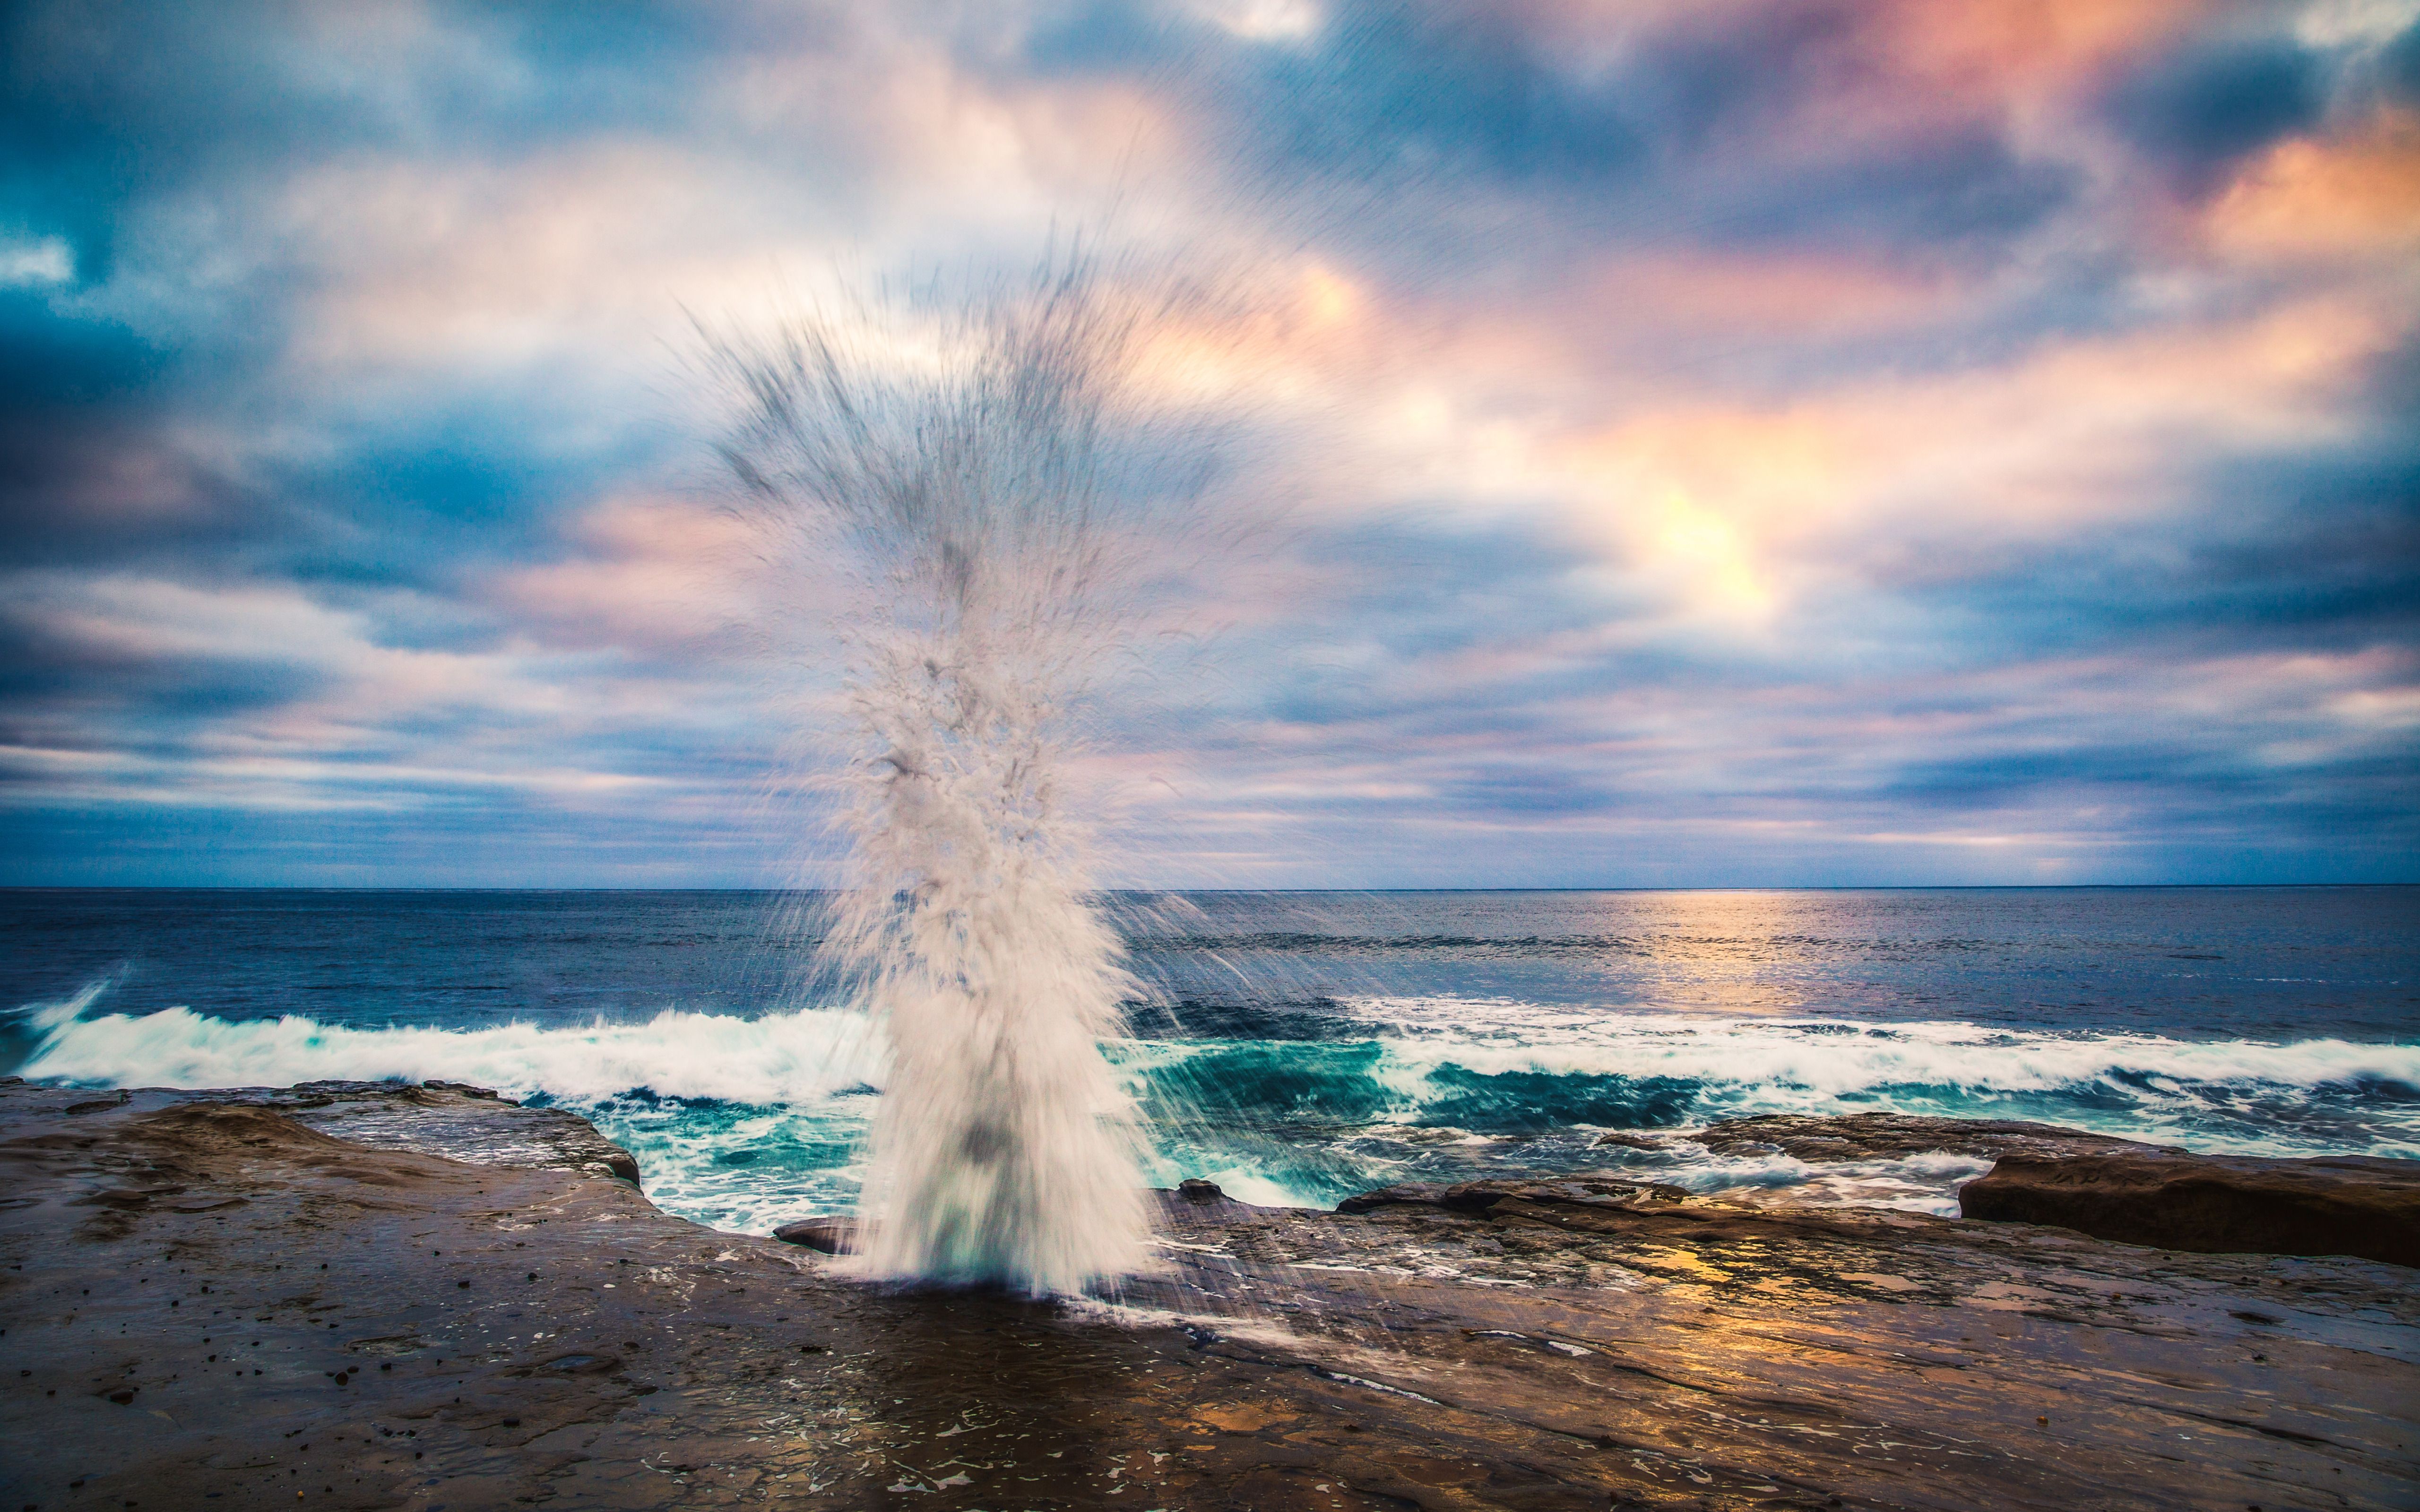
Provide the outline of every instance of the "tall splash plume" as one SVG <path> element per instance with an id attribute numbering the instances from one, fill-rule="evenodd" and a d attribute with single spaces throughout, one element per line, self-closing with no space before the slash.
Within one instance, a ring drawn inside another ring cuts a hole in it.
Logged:
<path id="1" fill-rule="evenodd" d="M 1070 778 L 1103 671 L 1140 621 L 1144 579 L 1210 475 L 1207 439 L 1148 400 L 1142 355 L 1172 301 L 1138 302 L 1082 258 L 933 318 L 852 308 L 847 319 L 800 318 L 770 342 L 717 344 L 722 372 L 737 381 L 745 417 L 724 453 L 803 581 L 845 585 L 826 642 L 837 649 L 846 739 L 838 818 L 856 872 L 824 948 L 889 1038 L 892 1067 L 871 1135 L 865 1265 L 880 1276 L 1064 1292 L 1133 1270 L 1145 1254 L 1135 1112 L 1100 1049 L 1135 991 L 1118 938 L 1094 904 L 1086 827 L 1070 805 Z"/>

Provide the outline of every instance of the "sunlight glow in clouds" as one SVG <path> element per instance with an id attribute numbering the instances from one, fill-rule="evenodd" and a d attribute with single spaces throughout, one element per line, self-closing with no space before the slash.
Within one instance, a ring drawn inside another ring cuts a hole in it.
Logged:
<path id="1" fill-rule="evenodd" d="M 1217 317 L 1156 332 L 1151 379 L 1230 418 L 1251 488 L 1288 520 L 1235 562 L 1202 563 L 1207 676 L 1164 679 L 1101 753 L 1134 882 L 1342 885 L 2409 879 L 2420 832 L 2420 0 L 1734 0 L 1609 6 L 1156 0 L 726 12 L 671 7 L 82 8 L 39 0 L 0 22 L 14 73 L 0 154 L 0 798 L 6 881 L 767 882 L 790 879 L 799 817 L 767 795 L 791 706 L 750 546 L 719 497 L 690 317 L 745 325 L 836 290 L 1011 276 L 1076 232 L 1208 268 L 1233 289 Z"/>
<path id="2" fill-rule="evenodd" d="M 1655 516 L 1654 547 L 1681 565 L 1699 584 L 1696 596 L 1715 610 L 1747 619 L 1761 619 L 1773 609 L 1773 598 L 1754 570 L 1747 545 L 1734 522 L 1693 503 L 1683 491 L 1671 489 Z"/>

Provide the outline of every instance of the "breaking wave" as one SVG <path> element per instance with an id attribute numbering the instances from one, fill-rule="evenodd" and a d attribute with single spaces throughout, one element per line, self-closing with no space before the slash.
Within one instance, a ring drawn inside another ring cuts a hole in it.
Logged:
<path id="1" fill-rule="evenodd" d="M 755 1018 L 668 1011 L 645 1021 L 568 1027 L 516 1023 L 463 1027 L 351 1027 L 298 1016 L 232 1022 L 176 1008 L 136 1017 L 109 1013 L 70 1018 L 48 1027 L 20 1075 L 101 1086 L 268 1087 L 315 1080 L 458 1080 L 493 1088 L 511 1096 L 583 1103 L 644 1088 L 664 1096 L 760 1103 L 811 1102 L 879 1077 L 883 1059 L 862 1015 L 823 1010 Z"/>
<path id="2" fill-rule="evenodd" d="M 2356 1152 L 2420 1158 L 2420 1044 L 2329 1039 L 2193 1041 L 2139 1033 L 2016 1031 L 1948 1020 L 1893 1024 L 1551 1012 L 1511 1002 L 1367 1000 L 1331 1006 L 1329 1037 L 1301 1040 L 1132 1039 L 1109 1042 L 1109 1057 L 1156 1132 L 1142 1172 L 1154 1185 L 1205 1175 L 1249 1200 L 1323 1205 L 1372 1185 L 1506 1171 L 1623 1166 L 1694 1188 L 1792 1187 L 1801 1197 L 1954 1211 L 1953 1186 L 1981 1167 L 1948 1156 L 1820 1170 L 1788 1159 L 1720 1159 L 1689 1143 L 1686 1133 L 1716 1119 L 1760 1113 L 1881 1111 L 2034 1119 L 2208 1150 L 2293 1155 Z M 799 1213 L 852 1206 L 862 1180 L 862 1143 L 892 1062 L 880 1029 L 860 1012 L 819 1009 L 750 1016 L 674 1011 L 623 1024 L 353 1027 L 299 1016 L 231 1022 L 179 1008 L 136 1016 L 103 1011 L 106 983 L 11 1015 L 26 1078 L 95 1086 L 279 1086 L 314 1079 L 458 1079 L 581 1110 L 640 1156 L 649 1193 L 667 1209 L 718 1226 L 761 1231 Z M 1617 1131 L 1654 1131 L 1668 1137 L 1649 1150 L 1597 1142 Z"/>

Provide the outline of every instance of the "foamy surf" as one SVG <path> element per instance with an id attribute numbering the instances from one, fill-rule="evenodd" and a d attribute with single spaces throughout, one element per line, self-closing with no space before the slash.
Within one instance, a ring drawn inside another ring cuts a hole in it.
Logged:
<path id="1" fill-rule="evenodd" d="M 64 1017 L 44 1026 L 21 1075 L 97 1086 L 259 1087 L 328 1079 L 467 1081 L 521 1098 L 543 1095 L 563 1102 L 592 1102 L 631 1092 L 766 1105 L 809 1103 L 880 1081 L 885 1072 L 880 1043 L 863 1014 L 828 1009 L 749 1018 L 667 1011 L 643 1022 L 551 1028 L 519 1022 L 470 1027 L 349 1027 L 295 1015 L 233 1022 L 175 1008 L 137 1017 L 110 1013 Z"/>
<path id="2" fill-rule="evenodd" d="M 1724 1158 L 1691 1144 L 1686 1132 L 1721 1117 L 1870 1111 L 2032 1119 L 2211 1150 L 2289 1156 L 2353 1152 L 2420 1158 L 2420 1045 L 2321 1039 L 2273 1041 L 2010 1030 L 1957 1022 L 1701 1021 L 1644 1014 L 1593 1015 L 1541 1045 L 1511 1045 L 1490 1029 L 1486 1005 L 1462 1002 L 1457 1036 L 1316 1041 L 1122 1040 L 1109 1043 L 1107 1061 L 1136 1103 L 1158 1114 L 1134 1180 L 1163 1187 L 1200 1175 L 1252 1203 L 1317 1206 L 1397 1180 L 1447 1180 L 1517 1169 L 1617 1168 L 1704 1191 L 1767 1189 L 1801 1200 L 1954 1211 L 1954 1187 L 1981 1167 L 1954 1156 L 1818 1166 L 1785 1156 Z M 893 1072 L 883 1032 L 865 1015 L 830 1008 L 747 1016 L 673 1012 L 618 1025 L 357 1027 L 298 1017 L 231 1022 L 180 1008 L 139 1016 L 108 1012 L 105 982 L 59 1003 L 34 1005 L 12 1016 L 35 1039 L 22 1075 L 94 1087 L 284 1085 L 311 1079 L 461 1079 L 579 1109 L 640 1157 L 650 1195 L 669 1210 L 714 1226 L 759 1233 L 808 1212 L 855 1210 L 876 1097 Z M 1597 1142 L 1606 1134 L 1646 1130 L 1665 1136 L 1654 1151 Z M 1507 1004 L 1498 1022 L 1528 1017 Z"/>

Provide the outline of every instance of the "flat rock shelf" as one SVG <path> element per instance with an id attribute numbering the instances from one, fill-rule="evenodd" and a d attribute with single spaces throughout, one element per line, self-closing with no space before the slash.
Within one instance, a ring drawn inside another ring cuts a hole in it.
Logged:
<path id="1" fill-rule="evenodd" d="M 2420 1162 L 2357 1157 L 2290 1160 L 2193 1155 L 2172 1151 L 2136 1149 L 2053 1157 L 2025 1153 L 2002 1154 L 1986 1176 L 1961 1188 L 1961 1211 L 1966 1217 L 2056 1225 L 2117 1242 L 2211 1253 L 2256 1251 L 2312 1255 L 2342 1254 L 2420 1267 Z"/>
<path id="2" fill-rule="evenodd" d="M 2420 1480 L 2420 1272 L 2372 1260 L 2140 1249 L 2054 1228 L 1877 1211 L 1735 1206 L 1607 1177 L 1389 1189 L 1342 1213 L 1251 1208 L 1198 1184 L 1161 1201 L 1159 1267 L 1097 1302 L 891 1292 L 849 1280 L 845 1255 L 706 1229 L 655 1210 L 594 1135 L 471 1089 L 346 1086 L 277 1091 L 98 1093 L 0 1085 L 0 1508 L 781 1506 L 805 1508 L 2405 1508 Z"/>

